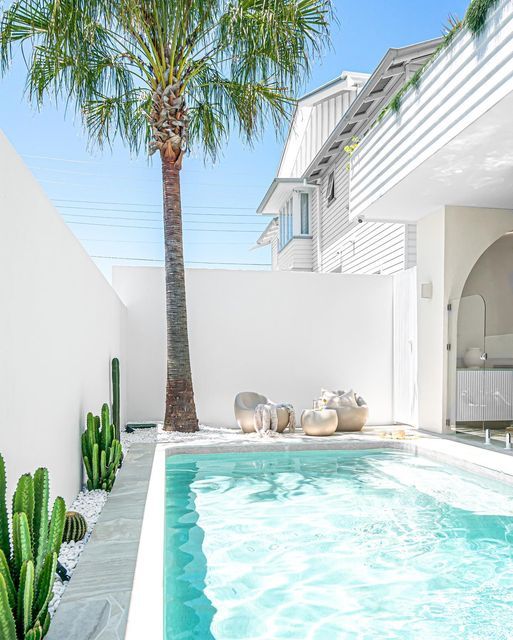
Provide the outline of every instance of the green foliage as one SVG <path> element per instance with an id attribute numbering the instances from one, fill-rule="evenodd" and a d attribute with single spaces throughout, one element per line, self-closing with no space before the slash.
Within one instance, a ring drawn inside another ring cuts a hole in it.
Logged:
<path id="1" fill-rule="evenodd" d="M 62 498 L 56 498 L 53 507 L 51 520 L 48 513 L 49 493 L 48 470 L 41 468 L 36 470 L 33 478 L 30 474 L 24 474 L 19 480 L 13 497 L 11 527 L 12 531 L 12 543 L 8 537 L 6 551 L 0 547 L 0 638 L 8 640 L 40 640 L 47 634 L 50 624 L 48 606 L 52 596 L 59 549 L 61 544 L 65 520 L 65 505 Z M 5 489 L 0 483 L 0 522 L 8 519 L 5 507 Z M 6 472 L 0 455 L 0 471 Z"/>
<path id="2" fill-rule="evenodd" d="M 498 3 L 498 0 L 472 0 L 467 10 L 465 17 L 465 22 L 471 32 L 475 35 L 479 34 L 485 26 L 489 11 Z"/>
<path id="3" fill-rule="evenodd" d="M 456 35 L 466 26 L 474 35 L 479 34 L 484 27 L 488 13 L 492 7 L 498 3 L 498 0 L 472 0 L 468 8 L 464 19 L 461 20 L 452 14 L 448 15 L 448 20 L 443 30 L 443 40 L 428 60 L 401 88 L 386 107 L 382 110 L 377 119 L 377 122 L 381 121 L 386 114 L 391 111 L 397 114 L 400 110 L 403 97 L 412 87 L 416 90 L 419 88 L 423 74 L 428 66 L 446 49 L 451 45 Z"/>
<path id="4" fill-rule="evenodd" d="M 344 151 L 350 159 L 358 147 L 360 141 L 359 137 L 355 136 L 353 136 L 353 137 L 348 145 L 344 146 Z M 349 160 L 345 168 L 349 171 L 350 169 L 350 162 Z"/>
<path id="5" fill-rule="evenodd" d="M 20 582 L 18 592 L 17 615 L 17 624 L 20 635 L 25 635 L 32 627 L 32 610 L 34 595 L 34 583 L 35 575 L 34 564 L 32 560 L 26 560 L 22 566 L 20 576 Z"/>
<path id="6" fill-rule="evenodd" d="M 4 640 L 17 640 L 16 627 L 14 618 L 8 598 L 6 585 L 3 577 L 0 573 L 0 637 Z"/>
<path id="7" fill-rule="evenodd" d="M 34 541 L 34 556 L 36 560 L 36 573 L 39 574 L 47 552 L 47 547 L 49 523 L 49 476 L 47 468 L 38 468 L 34 475 L 34 517 L 33 521 Z"/>
<path id="8" fill-rule="evenodd" d="M 28 70 L 26 83 L 28 96 L 39 106 L 45 99 L 62 99 L 65 104 L 76 108 L 92 141 L 101 147 L 119 138 L 136 152 L 158 138 L 149 119 L 156 89 L 173 85 L 186 106 L 186 132 L 182 140 L 184 147 L 200 149 L 213 158 L 217 157 L 232 130 L 238 130 L 247 143 L 259 137 L 270 124 L 282 128 L 284 117 L 291 113 L 297 89 L 304 83 L 312 62 L 329 44 L 329 27 L 333 17 L 331 0 L 183 0 L 142 2 L 138 0 L 20 0 L 9 5 L 0 22 L 0 60 L 5 74 L 16 51 L 23 51 Z"/>
<path id="9" fill-rule="evenodd" d="M 63 542 L 78 541 L 82 540 L 85 536 L 87 532 L 87 522 L 83 515 L 73 511 L 68 511 L 66 515 L 65 525 L 63 535 Z"/>
<path id="10" fill-rule="evenodd" d="M 110 420 L 110 414 L 108 404 L 103 404 L 101 412 L 101 418 L 90 413 L 87 414 L 86 427 L 81 439 L 83 460 L 88 478 L 87 483 L 88 490 L 102 489 L 110 491 L 114 483 L 117 471 L 122 461 L 122 450 L 120 441 L 115 436 L 115 429 Z"/>
<path id="11" fill-rule="evenodd" d="M 13 496 L 13 505 L 12 509 L 13 515 L 17 513 L 25 513 L 27 518 L 30 534 L 32 536 L 33 519 L 34 511 L 34 485 L 32 477 L 30 474 L 23 474 L 20 478 Z"/>
<path id="12" fill-rule="evenodd" d="M 120 440 L 121 425 L 120 414 L 120 364 L 118 358 L 113 358 L 111 363 L 112 375 L 112 394 L 113 398 L 112 405 L 112 421 L 114 426 L 116 439 Z"/>
<path id="13" fill-rule="evenodd" d="M 16 586 L 19 586 L 21 570 L 24 563 L 33 558 L 32 551 L 32 544 L 27 515 L 23 512 L 18 512 L 13 514 L 12 521 L 13 551 L 12 556 L 13 580 Z"/>
<path id="14" fill-rule="evenodd" d="M 53 506 L 49 529 L 45 557 L 49 553 L 54 553 L 58 555 L 59 550 L 61 545 L 65 522 L 66 507 L 63 498 L 57 497 Z"/>
<path id="15" fill-rule="evenodd" d="M 443 34 L 443 41 L 439 48 L 440 50 L 449 46 L 457 33 L 461 30 L 464 24 L 463 21 L 453 14 L 449 14 L 446 25 L 444 26 L 442 36 Z"/>
<path id="16" fill-rule="evenodd" d="M 9 557 L 10 551 L 10 540 L 8 519 L 6 497 L 6 480 L 5 461 L 0 453 L 0 550 L 4 552 L 5 557 Z"/>
<path id="17" fill-rule="evenodd" d="M 13 580 L 11 574 L 9 565 L 7 557 L 4 554 L 0 549 L 0 575 L 3 579 L 8 598 L 9 606 L 14 610 L 16 599 L 16 591 Z"/>

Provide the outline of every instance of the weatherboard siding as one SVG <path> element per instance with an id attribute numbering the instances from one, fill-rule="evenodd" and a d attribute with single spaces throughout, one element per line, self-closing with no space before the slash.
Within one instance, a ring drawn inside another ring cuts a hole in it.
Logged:
<path id="1" fill-rule="evenodd" d="M 300 271 L 312 271 L 312 240 L 309 236 L 304 238 L 298 237 L 294 237 L 278 254 L 278 260 L 279 270 L 285 271 L 289 270 Z"/>
<path id="2" fill-rule="evenodd" d="M 345 154 L 341 154 L 322 178 L 320 187 L 321 195 L 321 219 L 319 223 L 317 196 L 313 195 L 312 218 L 312 225 L 314 254 L 312 262 L 314 270 L 360 274 L 384 273 L 392 274 L 404 269 L 406 264 L 411 267 L 416 262 L 416 225 L 406 225 L 395 223 L 367 222 L 361 223 L 349 218 L 349 173 L 347 169 L 347 159 Z M 332 170 L 335 175 L 335 198 L 328 206 L 327 199 L 328 177 Z M 319 244 L 323 259 L 318 259 L 315 249 Z"/>
<path id="3" fill-rule="evenodd" d="M 482 31 L 476 38 L 466 27 L 456 35 L 450 46 L 437 57 L 426 69 L 417 90 L 410 89 L 402 99 L 399 114 L 390 112 L 368 132 L 352 158 L 351 195 L 351 214 L 355 217 L 364 213 L 375 203 L 458 135 L 510 93 L 513 74 L 513 3 L 509 0 L 499 0 L 489 12 Z"/>

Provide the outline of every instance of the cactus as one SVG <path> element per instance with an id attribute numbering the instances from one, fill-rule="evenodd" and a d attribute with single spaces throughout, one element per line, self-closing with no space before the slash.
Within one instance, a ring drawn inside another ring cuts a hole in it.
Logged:
<path id="1" fill-rule="evenodd" d="M 3 640 L 17 640 L 15 621 L 8 598 L 6 585 L 3 577 L 0 573 L 0 637 Z"/>
<path id="2" fill-rule="evenodd" d="M 47 551 L 47 546 L 49 522 L 48 506 L 49 504 L 49 481 L 48 470 L 44 468 L 40 468 L 35 471 L 33 482 L 34 484 L 34 510 L 33 527 L 34 537 L 33 541 L 34 553 L 34 557 L 36 561 L 36 574 L 39 574 Z"/>
<path id="3" fill-rule="evenodd" d="M 88 412 L 86 422 L 86 429 L 82 435 L 82 453 L 84 464 L 88 478 L 87 485 L 88 490 L 102 489 L 110 491 L 114 483 L 117 471 L 121 463 L 122 457 L 122 450 L 120 441 L 115 436 L 115 428 L 110 419 L 110 413 L 108 405 L 104 404 L 101 410 L 101 418 Z"/>
<path id="4" fill-rule="evenodd" d="M 86 536 L 88 526 L 87 522 L 83 515 L 77 512 L 71 511 L 66 513 L 66 517 L 63 538 L 63 542 L 80 541 Z"/>
<path id="5" fill-rule="evenodd" d="M 32 536 L 34 505 L 34 483 L 31 475 L 27 473 L 22 475 L 19 479 L 16 489 L 13 496 L 13 504 L 12 509 L 13 515 L 17 513 L 25 513 L 27 518 L 30 534 Z"/>
<path id="6" fill-rule="evenodd" d="M 27 515 L 23 512 L 18 512 L 13 514 L 12 523 L 13 547 L 12 566 L 14 574 L 13 578 L 16 586 L 19 586 L 21 570 L 25 561 L 32 560 L 32 544 Z"/>
<path id="7" fill-rule="evenodd" d="M 0 453 L 0 549 L 4 554 L 7 559 L 10 554 L 10 540 L 6 498 L 6 476 L 4 460 Z"/>
<path id="8" fill-rule="evenodd" d="M 121 429 L 120 418 L 120 373 L 119 358 L 113 358 L 111 363 L 112 377 L 112 420 L 115 432 L 115 438 L 120 441 L 120 433 Z"/>
<path id="9" fill-rule="evenodd" d="M 34 585 L 35 575 L 34 564 L 32 560 L 28 560 L 23 563 L 20 574 L 20 583 L 18 592 L 17 621 L 18 629 L 21 635 L 25 634 L 32 628 L 32 614 L 34 594 Z"/>
<path id="10" fill-rule="evenodd" d="M 47 634 L 50 624 L 48 607 L 53 594 L 53 587 L 57 565 L 57 558 L 64 530 L 66 509 L 62 498 L 55 499 L 50 520 L 48 515 L 49 491 L 48 470 L 41 468 L 36 470 L 33 478 L 30 474 L 25 474 L 19 479 L 12 503 L 12 546 L 8 534 L 6 550 L 0 547 L 0 639 L 5 640 L 40 640 Z M 5 506 L 5 471 L 3 461 L 0 455 L 0 526 L 8 528 L 9 523 Z"/>

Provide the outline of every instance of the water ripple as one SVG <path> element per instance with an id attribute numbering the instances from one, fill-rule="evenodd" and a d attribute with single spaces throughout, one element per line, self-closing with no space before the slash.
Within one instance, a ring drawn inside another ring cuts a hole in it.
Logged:
<path id="1" fill-rule="evenodd" d="M 204 456 L 198 459 L 171 457 L 167 471 L 166 588 L 166 624 L 168 640 L 339 640 L 513 640 L 513 495 L 510 489 L 478 477 L 397 452 L 307 452 L 298 454 L 256 454 Z"/>

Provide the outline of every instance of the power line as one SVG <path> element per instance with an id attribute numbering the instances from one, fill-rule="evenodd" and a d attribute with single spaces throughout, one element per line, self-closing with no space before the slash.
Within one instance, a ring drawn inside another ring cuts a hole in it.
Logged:
<path id="1" fill-rule="evenodd" d="M 130 210 L 128 209 L 117 209 L 98 207 L 86 207 L 63 205 L 57 205 L 59 210 L 66 209 L 89 211 L 105 211 L 113 213 L 156 213 L 153 211 L 147 211 L 139 209 Z M 241 214 L 219 213 L 201 213 L 189 211 L 183 211 L 181 215 L 188 215 L 208 217 L 233 217 L 238 218 L 240 217 L 255 218 L 255 214 Z M 263 220 L 257 220 L 257 222 L 263 222 Z M 73 214 L 64 214 L 68 216 Z M 161 216 L 158 220 L 162 220 Z"/>
<path id="2" fill-rule="evenodd" d="M 87 238 L 77 238 L 82 242 L 98 242 L 117 243 L 140 244 L 156 244 L 161 245 L 163 244 L 163 240 L 150 241 L 142 240 L 114 239 L 107 239 L 103 238 L 99 239 Z M 251 243 L 238 241 L 188 241 L 186 245 L 216 245 L 220 246 L 229 245 L 247 246 Z"/>
<path id="3" fill-rule="evenodd" d="M 157 184 L 161 184 L 161 178 L 154 179 L 142 176 L 129 176 L 100 173 L 74 171 L 70 170 L 63 170 L 40 167 L 29 166 L 30 171 L 49 171 L 62 174 L 71 175 L 92 177 L 96 179 L 123 180 L 128 180 L 132 182 L 135 180 L 142 181 L 146 183 L 151 182 Z M 194 181 L 190 186 L 212 187 L 239 188 L 264 189 L 264 185 L 252 184 L 242 184 L 238 182 L 226 183 L 215 182 L 211 183 L 199 182 Z M 40 181 L 59 183 L 51 180 L 43 179 Z M 182 185 L 186 184 L 182 178 Z"/>
<path id="4" fill-rule="evenodd" d="M 45 160 L 62 162 L 74 164 L 97 164 L 103 161 L 102 159 L 96 159 L 84 160 L 63 158 L 50 156 L 27 154 L 21 154 L 23 158 L 27 158 L 41 160 Z M 116 161 L 116 164 L 125 166 L 123 168 L 130 168 L 136 170 L 147 169 L 149 170 L 154 168 L 147 163 L 142 163 L 139 161 L 127 161 L 126 163 L 123 161 Z M 230 172 L 239 175 L 253 175 L 253 171 L 240 171 L 234 172 L 230 170 Z M 186 168 L 187 173 L 205 173 L 200 169 L 196 169 Z"/>
<path id="5" fill-rule="evenodd" d="M 162 227 L 135 225 L 116 225 L 104 223 L 95 223 L 70 220 L 66 224 L 78 225 L 97 226 L 115 228 L 141 229 L 156 230 L 162 231 Z M 232 233 L 259 233 L 261 229 L 254 230 L 222 229 L 204 229 L 198 228 L 196 229 L 184 228 L 183 231 L 209 232 Z"/>
<path id="6" fill-rule="evenodd" d="M 95 204 L 119 206 L 139 206 L 156 208 L 162 209 L 162 204 L 140 203 L 123 202 L 101 201 L 92 201 L 80 199 L 61 199 L 57 198 L 52 200 L 55 202 L 69 202 L 85 204 Z M 204 209 L 238 210 L 249 210 L 254 211 L 254 207 L 244 207 L 222 206 L 186 205 L 191 208 Z"/>
<path id="7" fill-rule="evenodd" d="M 188 264 L 195 264 L 218 265 L 241 266 L 272 266 L 268 263 L 251 263 L 229 262 L 220 262 L 198 261 L 184 261 Z M 153 262 L 157 262 L 162 263 L 165 261 L 161 259 L 149 259 L 136 257 L 110 256 L 91 255 L 90 258 L 103 259 L 126 260 L 140 261 Z"/>
<path id="8" fill-rule="evenodd" d="M 102 215 L 80 214 L 74 214 L 62 212 L 63 216 L 78 218 L 86 218 L 128 221 L 158 222 L 162 222 L 160 218 L 138 218 Z M 263 223 L 257 220 L 256 222 L 244 221 L 236 222 L 238 221 L 198 220 L 186 220 L 187 223 L 196 224 L 210 224 L 211 222 L 217 225 L 255 225 Z"/>

